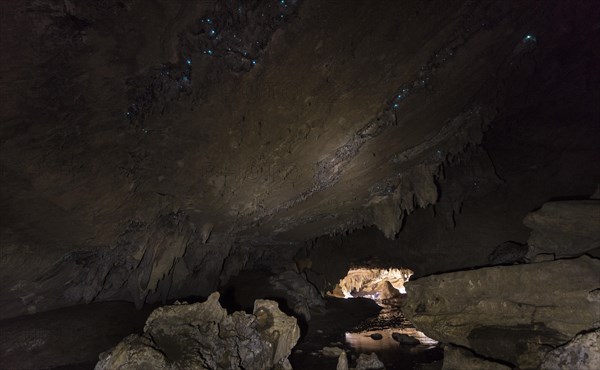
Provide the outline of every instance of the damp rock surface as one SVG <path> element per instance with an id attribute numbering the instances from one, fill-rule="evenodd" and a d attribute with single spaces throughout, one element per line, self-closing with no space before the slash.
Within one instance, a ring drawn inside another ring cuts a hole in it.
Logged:
<path id="1" fill-rule="evenodd" d="M 598 302 L 589 299 L 589 292 L 596 290 L 600 279 L 600 260 L 585 256 L 576 259 L 560 260 L 530 264 L 491 267 L 425 277 L 406 283 L 407 300 L 403 307 L 403 311 L 410 321 L 428 336 L 439 341 L 463 346 L 482 356 L 507 362 L 525 368 L 539 367 L 542 353 L 563 343 L 582 331 L 594 327 L 598 322 Z"/>
<path id="2" fill-rule="evenodd" d="M 176 304 L 159 308 L 152 313 L 148 319 L 142 335 L 130 335 L 114 348 L 101 354 L 95 370 L 122 369 L 235 369 L 242 368 L 255 370 L 289 368 L 288 356 L 299 338 L 300 332 L 295 319 L 284 314 L 278 309 L 277 303 L 266 300 L 257 300 L 253 315 L 237 311 L 229 315 L 219 303 L 219 293 L 212 293 L 206 302 L 194 304 Z"/>
<path id="3" fill-rule="evenodd" d="M 367 354 L 362 353 L 358 358 L 356 362 L 356 370 L 378 370 L 385 369 L 384 364 L 380 361 L 378 357 L 375 353 Z"/>
<path id="4" fill-rule="evenodd" d="M 600 368 L 600 329 L 578 335 L 567 343 L 547 353 L 544 358 L 540 368 L 543 370 L 557 370 L 568 369 L 591 370 Z"/>

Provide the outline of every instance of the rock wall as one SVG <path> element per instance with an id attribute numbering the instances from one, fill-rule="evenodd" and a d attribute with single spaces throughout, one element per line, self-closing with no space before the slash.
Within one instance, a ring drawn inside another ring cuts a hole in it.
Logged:
<path id="1" fill-rule="evenodd" d="M 585 228 L 590 217 L 594 219 L 600 212 L 600 202 L 596 200 L 551 202 L 526 217 L 524 222 L 533 228 L 529 241 L 531 263 L 511 264 L 428 276 L 406 283 L 407 299 L 403 307 L 404 314 L 417 328 L 436 340 L 452 345 L 471 349 L 477 356 L 524 369 L 536 369 L 540 367 L 591 369 L 596 368 L 598 345 L 592 343 L 600 326 L 600 259 L 581 253 L 594 250 L 597 227 Z M 456 362 L 455 357 L 460 351 L 449 350 L 452 365 Z M 546 247 L 538 242 L 544 240 L 553 241 Z M 581 220 L 582 227 L 573 227 L 576 220 Z M 568 258 L 554 260 L 555 255 Z M 540 250 L 554 252 L 539 254 Z"/>

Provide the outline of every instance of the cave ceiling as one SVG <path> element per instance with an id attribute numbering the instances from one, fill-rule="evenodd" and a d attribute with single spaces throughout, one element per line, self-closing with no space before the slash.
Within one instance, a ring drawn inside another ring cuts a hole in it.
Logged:
<path id="1" fill-rule="evenodd" d="M 230 247 L 189 250 L 188 245 L 287 245 L 376 224 L 391 239 L 399 232 L 405 215 L 436 202 L 440 194 L 436 181 L 444 176 L 444 165 L 476 147 L 501 107 L 512 68 L 536 49 L 545 3 L 509 3 L 501 1 L 221 1 L 142 1 L 134 0 L 91 2 L 42 0 L 1 2 L 2 67 L 1 156 L 4 264 L 29 263 L 32 268 L 46 271 L 49 264 L 70 261 L 89 270 L 84 277 L 49 271 L 35 281 L 38 289 L 72 281 L 77 276 L 96 289 L 68 293 L 88 301 L 122 288 L 127 275 L 141 266 L 145 272 L 134 279 L 143 291 L 153 291 L 166 274 L 179 274 L 175 262 L 185 254 L 190 260 L 179 275 L 198 273 L 190 259 L 201 265 L 208 252 L 227 258 Z M 20 291 L 17 281 L 32 279 L 16 271 L 6 291 Z M 216 277 L 223 268 L 221 263 L 204 269 Z M 98 268 L 92 260 L 100 256 L 108 261 Z M 114 264 L 129 272 L 112 274 Z"/>
<path id="2" fill-rule="evenodd" d="M 211 234 L 256 241 L 295 241 L 373 223 L 372 208 L 391 196 L 407 196 L 411 172 L 432 181 L 442 161 L 476 140 L 495 109 L 486 91 L 495 89 L 497 71 L 528 42 L 519 21 L 533 9 L 515 9 L 493 2 L 451 2 L 440 8 L 434 3 L 386 1 L 370 2 L 221 2 L 109 1 L 93 5 L 57 1 L 16 3 L 17 11 L 6 12 L 4 68 L 3 148 L 4 200 L 14 217 L 8 226 L 20 232 L 41 234 L 30 237 L 54 240 L 65 248 L 78 244 L 109 245 L 128 223 L 142 223 L 168 213 L 185 213 L 198 228 L 211 229 Z M 416 202 L 435 203 L 435 196 L 421 197 L 417 189 Z M 473 132 L 457 134 L 465 125 Z M 414 179 L 420 186 L 426 179 Z"/>

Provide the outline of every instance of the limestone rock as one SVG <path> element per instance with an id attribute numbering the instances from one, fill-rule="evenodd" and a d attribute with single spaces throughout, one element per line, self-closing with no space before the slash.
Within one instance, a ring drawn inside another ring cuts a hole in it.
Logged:
<path id="1" fill-rule="evenodd" d="M 569 201 L 551 202 L 544 204 L 542 208 L 526 216 L 523 223 L 532 230 L 528 243 L 531 247 L 526 257 L 531 258 L 540 253 L 554 253 L 557 258 L 569 256 L 577 256 L 593 249 L 600 247 L 600 200 L 586 200 L 582 201 Z"/>
<path id="2" fill-rule="evenodd" d="M 344 351 L 344 350 L 338 347 L 325 347 L 320 350 L 320 353 L 324 355 L 324 356 L 333 357 L 337 357 L 341 355 Z"/>
<path id="3" fill-rule="evenodd" d="M 338 357 L 338 362 L 336 368 L 336 370 L 348 370 L 348 361 L 346 353 L 343 350 Z"/>
<path id="4" fill-rule="evenodd" d="M 383 281 L 381 284 L 381 294 L 380 296 L 381 300 L 387 300 L 394 299 L 400 297 L 400 291 L 393 286 L 389 281 Z"/>
<path id="5" fill-rule="evenodd" d="M 293 271 L 286 271 L 280 274 L 270 277 L 269 282 L 276 291 L 283 293 L 287 300 L 288 305 L 296 314 L 309 321 L 311 317 L 311 310 L 319 311 L 325 308 L 325 302 L 315 287 L 304 278 L 304 276 Z"/>
<path id="6" fill-rule="evenodd" d="M 462 348 L 450 345 L 446 345 L 444 348 L 443 370 L 511 370 L 508 366 L 481 358 L 475 356 L 472 352 Z"/>
<path id="7" fill-rule="evenodd" d="M 123 339 L 118 345 L 109 351 L 100 354 L 100 360 L 94 369 L 139 370 L 151 369 L 160 370 L 167 370 L 172 368 L 167 364 L 167 360 L 161 351 L 155 349 L 151 340 L 146 337 L 133 334 Z"/>
<path id="8" fill-rule="evenodd" d="M 363 353 L 357 358 L 357 363 L 356 370 L 368 370 L 385 369 L 384 365 L 379 359 L 375 353 L 372 353 L 369 355 Z"/>
<path id="9" fill-rule="evenodd" d="M 256 300 L 253 312 L 256 317 L 259 324 L 257 328 L 263 339 L 267 341 L 274 350 L 274 354 L 272 360 L 273 364 L 278 363 L 287 358 L 300 337 L 300 330 L 297 324 L 296 318 L 287 315 L 280 311 L 277 302 L 269 300 Z"/>
<path id="10" fill-rule="evenodd" d="M 239 311 L 229 315 L 218 303 L 219 293 L 212 293 L 206 302 L 194 304 L 180 304 L 158 308 L 149 316 L 142 336 L 132 335 L 126 338 L 114 348 L 101 355 L 95 370 L 108 369 L 248 369 L 291 369 L 287 358 L 299 338 L 300 331 L 295 318 L 287 316 L 280 311 L 276 302 L 261 300 L 255 301 L 254 316 Z"/>
<path id="11" fill-rule="evenodd" d="M 599 287 L 600 275 L 600 260 L 583 256 L 576 259 L 560 260 L 530 264 L 491 267 L 474 270 L 442 274 L 419 279 L 406 283 L 407 299 L 403 307 L 404 314 L 417 328 L 428 336 L 445 343 L 451 343 L 472 349 L 479 355 L 512 363 L 523 368 L 536 368 L 539 364 L 543 353 L 571 338 L 581 331 L 598 325 L 598 302 L 590 298 L 590 293 Z"/>
<path id="12" fill-rule="evenodd" d="M 547 353 L 541 366 L 542 370 L 557 370 L 568 369 L 589 370 L 600 369 L 600 328 L 594 331 L 578 335 L 572 340 L 566 344 Z"/>

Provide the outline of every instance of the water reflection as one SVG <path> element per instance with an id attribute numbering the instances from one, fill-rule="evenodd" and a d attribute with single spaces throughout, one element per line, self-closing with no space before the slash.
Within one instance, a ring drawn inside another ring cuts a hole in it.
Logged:
<path id="1" fill-rule="evenodd" d="M 413 353 L 428 350 L 435 346 L 439 343 L 413 328 L 388 328 L 390 329 L 355 332 L 353 333 L 349 332 L 345 333 L 345 340 L 355 351 L 362 353 L 368 353 L 381 351 L 398 350 L 407 350 Z M 421 344 L 415 345 L 403 344 L 395 340 L 392 336 L 393 333 L 398 333 L 408 335 L 418 340 Z M 381 334 L 383 339 L 375 340 L 370 336 L 376 333 Z"/>
<path id="2" fill-rule="evenodd" d="M 378 316 L 368 319 L 353 330 L 345 333 L 345 342 L 352 348 L 353 352 L 369 354 L 375 352 L 388 369 L 410 369 L 417 366 L 417 364 L 428 363 L 441 360 L 443 353 L 437 342 L 416 329 L 402 314 L 399 305 L 382 305 L 383 309 Z M 407 340 L 411 340 L 415 343 L 406 343 L 402 339 L 403 334 L 408 336 Z M 382 339 L 373 339 L 372 334 L 380 334 Z M 395 340 L 394 336 L 401 341 Z"/>

